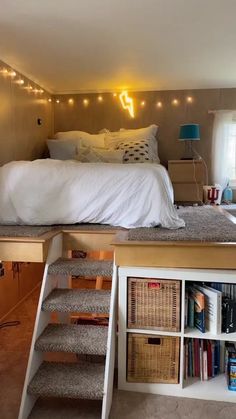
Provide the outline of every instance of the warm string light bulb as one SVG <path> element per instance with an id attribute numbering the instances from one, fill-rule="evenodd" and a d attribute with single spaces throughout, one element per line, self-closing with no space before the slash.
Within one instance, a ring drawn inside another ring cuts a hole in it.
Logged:
<path id="1" fill-rule="evenodd" d="M 9 74 L 8 73 L 8 70 L 5 68 L 4 68 L 0 71 L 5 75 Z"/>
<path id="2" fill-rule="evenodd" d="M 23 79 L 19 79 L 18 82 L 19 85 L 23 85 L 24 84 L 24 80 Z"/>
<path id="3" fill-rule="evenodd" d="M 160 101 L 158 101 L 156 105 L 158 108 L 162 108 L 162 102 Z"/>
<path id="4" fill-rule="evenodd" d="M 103 100 L 103 98 L 100 94 L 98 97 L 98 102 L 102 102 Z"/>
<path id="5" fill-rule="evenodd" d="M 117 97 L 117 93 L 113 93 L 113 97 Z"/>
<path id="6" fill-rule="evenodd" d="M 48 98 L 48 102 L 50 102 L 51 104 L 52 100 L 51 98 L 50 98 Z"/>
<path id="7" fill-rule="evenodd" d="M 179 103 L 180 102 L 176 99 L 173 99 L 172 104 L 175 106 L 177 106 Z"/>
<path id="8" fill-rule="evenodd" d="M 13 70 L 12 69 L 9 73 L 10 76 L 14 78 L 16 76 L 16 72 Z"/>
<path id="9" fill-rule="evenodd" d="M 83 102 L 83 104 L 85 107 L 89 105 L 89 100 L 88 99 L 84 99 Z"/>
<path id="10" fill-rule="evenodd" d="M 140 105 L 142 106 L 140 107 L 145 107 L 146 103 L 145 101 L 141 101 Z"/>
<path id="11" fill-rule="evenodd" d="M 192 103 L 193 102 L 193 98 L 190 96 L 189 95 L 186 99 L 186 100 L 188 103 Z"/>
<path id="12" fill-rule="evenodd" d="M 56 103 L 59 104 L 60 102 L 60 100 L 58 99 L 56 99 Z"/>
<path id="13" fill-rule="evenodd" d="M 69 98 L 68 103 L 71 105 L 75 104 L 74 103 L 74 99 L 73 98 Z"/>

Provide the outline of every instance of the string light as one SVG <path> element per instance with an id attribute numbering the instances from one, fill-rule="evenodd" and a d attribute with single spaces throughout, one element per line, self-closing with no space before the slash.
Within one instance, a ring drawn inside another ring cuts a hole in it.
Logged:
<path id="1" fill-rule="evenodd" d="M 158 108 L 162 108 L 162 102 L 158 101 L 156 105 Z"/>
<path id="2" fill-rule="evenodd" d="M 117 97 L 117 93 L 113 93 L 113 97 Z"/>
<path id="3" fill-rule="evenodd" d="M 48 102 L 50 102 L 51 104 L 52 100 L 51 98 L 50 98 L 48 98 Z"/>
<path id="4" fill-rule="evenodd" d="M 33 87 L 30 85 L 29 86 L 28 84 L 27 89 L 31 91 L 33 90 Z"/>
<path id="5" fill-rule="evenodd" d="M 175 106 L 177 106 L 179 103 L 180 102 L 176 99 L 173 99 L 172 104 Z"/>
<path id="6" fill-rule="evenodd" d="M 56 103 L 59 104 L 60 102 L 60 100 L 58 99 L 56 99 Z"/>
<path id="7" fill-rule="evenodd" d="M 20 85 L 23 85 L 24 84 L 24 80 L 22 79 L 20 79 L 16 82 Z"/>
<path id="8" fill-rule="evenodd" d="M 74 99 L 73 98 L 69 98 L 68 103 L 71 105 L 75 104 L 74 103 Z"/>
<path id="9" fill-rule="evenodd" d="M 8 73 L 8 70 L 5 68 L 4 68 L 0 71 L 5 75 L 9 74 Z"/>
<path id="10" fill-rule="evenodd" d="M 14 78 L 16 76 L 16 72 L 13 70 L 12 69 L 9 73 L 10 76 Z"/>
<path id="11" fill-rule="evenodd" d="M 146 103 L 145 101 L 141 101 L 141 107 L 145 107 Z"/>
<path id="12" fill-rule="evenodd" d="M 88 99 L 84 99 L 83 102 L 84 106 L 88 106 L 89 102 L 89 100 Z"/>
<path id="13" fill-rule="evenodd" d="M 100 94 L 98 97 L 98 101 L 101 102 L 103 101 L 103 98 Z"/>
<path id="14" fill-rule="evenodd" d="M 43 92 L 44 94 L 44 90 L 40 88 L 38 91 L 38 92 L 42 94 Z"/>
<path id="15" fill-rule="evenodd" d="M 193 102 L 193 98 L 190 96 L 189 95 L 186 99 L 188 103 L 192 103 Z"/>

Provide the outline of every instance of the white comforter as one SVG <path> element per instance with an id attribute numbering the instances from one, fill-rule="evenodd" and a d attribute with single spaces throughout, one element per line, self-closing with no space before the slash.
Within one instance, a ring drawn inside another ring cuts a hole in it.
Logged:
<path id="1" fill-rule="evenodd" d="M 50 225 L 54 224 L 97 223 L 107 224 L 129 228 L 140 227 L 151 227 L 159 225 L 172 229 L 184 226 L 184 221 L 179 218 L 173 205 L 173 189 L 166 170 L 163 166 L 156 164 L 128 164 L 80 163 L 73 161 L 61 161 L 47 159 L 43 160 L 12 162 L 0 167 L 0 224 Z"/>

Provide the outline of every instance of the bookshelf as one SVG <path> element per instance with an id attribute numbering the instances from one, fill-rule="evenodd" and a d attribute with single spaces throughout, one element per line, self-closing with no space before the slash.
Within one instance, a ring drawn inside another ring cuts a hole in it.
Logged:
<path id="1" fill-rule="evenodd" d="M 184 346 L 186 338 L 216 340 L 223 341 L 236 342 L 236 333 L 225 334 L 227 333 L 213 334 L 207 331 L 204 333 L 197 329 L 192 329 L 185 327 L 185 292 L 187 284 L 194 282 L 211 282 L 218 283 L 236 284 L 236 271 L 232 270 L 209 269 L 155 268 L 120 267 L 118 270 L 119 280 L 119 310 L 118 317 L 119 321 L 118 358 L 118 388 L 122 390 L 133 391 L 202 399 L 232 402 L 236 403 L 236 392 L 228 390 L 225 374 L 220 374 L 206 381 L 201 381 L 196 378 L 184 378 L 185 359 Z M 181 286 L 180 311 L 180 330 L 176 332 L 155 329 L 151 327 L 137 328 L 128 328 L 128 284 L 129 278 L 162 279 L 180 281 Z M 179 365 L 179 379 L 177 384 L 138 382 L 130 382 L 127 377 L 128 359 L 128 333 L 164 337 L 166 336 L 179 338 L 180 342 Z"/>

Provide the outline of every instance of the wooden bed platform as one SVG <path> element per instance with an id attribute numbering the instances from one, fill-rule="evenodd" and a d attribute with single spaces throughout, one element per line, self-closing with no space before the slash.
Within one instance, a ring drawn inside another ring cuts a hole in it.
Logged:
<path id="1" fill-rule="evenodd" d="M 69 250 L 75 250 L 92 251 L 100 249 L 110 251 L 115 248 L 115 262 L 117 266 L 139 266 L 160 267 L 203 268 L 236 269 L 236 242 L 191 241 L 162 241 L 154 241 L 144 240 L 140 241 L 130 240 L 128 236 L 129 230 L 114 227 L 94 225 L 90 226 L 83 225 L 77 226 L 62 226 L 54 227 L 50 230 L 40 235 L 20 236 L 0 236 L 0 260 L 5 261 L 40 262 L 45 262 L 51 240 L 58 235 L 62 235 L 63 243 L 63 250 L 66 255 Z M 236 218 L 221 208 L 217 207 L 215 211 L 224 215 L 236 225 Z"/>

